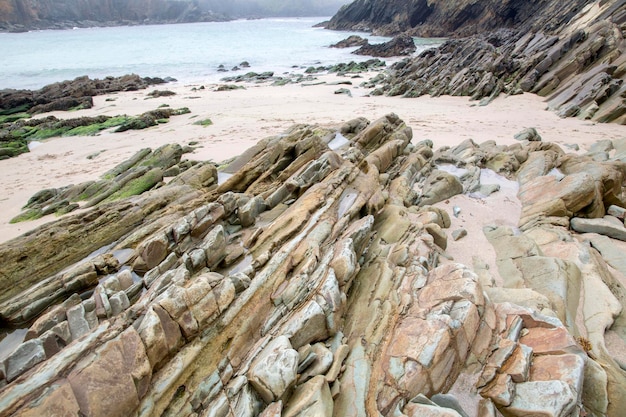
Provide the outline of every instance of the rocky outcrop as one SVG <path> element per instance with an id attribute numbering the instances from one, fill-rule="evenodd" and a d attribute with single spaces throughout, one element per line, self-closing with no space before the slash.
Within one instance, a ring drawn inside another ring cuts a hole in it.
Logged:
<path id="1" fill-rule="evenodd" d="M 357 35 L 352 35 L 347 38 L 335 44 L 330 45 L 330 47 L 335 48 L 342 48 L 359 47 L 369 43 L 367 39 Z"/>
<path id="2" fill-rule="evenodd" d="M 235 0 L 227 2 L 219 0 L 141 0 L 109 1 L 105 2 L 94 0 L 79 1 L 75 0 L 65 1 L 60 4 L 52 0 L 41 0 L 34 2 L 23 0 L 2 0 L 0 4 L 0 30 L 22 31 L 37 29 L 63 28 L 144 24 L 224 21 L 236 18 L 253 18 L 279 16 L 330 16 L 343 4 L 343 0 L 318 0 L 314 2 L 295 2 L 287 0 Z"/>
<path id="3" fill-rule="evenodd" d="M 97 78 L 93 80 L 86 76 L 78 77 L 73 80 L 54 83 L 46 86 L 39 90 L 18 90 L 10 89 L 0 90 L 0 115 L 9 115 L 21 112 L 35 114 L 60 110 L 67 110 L 75 108 L 89 108 L 93 106 L 92 97 L 113 92 L 126 91 L 134 91 L 147 88 L 152 85 L 164 84 L 166 81 L 160 78 L 142 77 L 131 74 L 119 77 L 107 77 L 101 80 Z"/>
<path id="4" fill-rule="evenodd" d="M 32 196 L 23 208 L 22 213 L 12 219 L 13 223 L 31 220 L 52 214 L 62 215 L 81 208 L 87 208 L 141 194 L 149 190 L 162 185 L 165 178 L 176 184 L 201 188 L 217 182 L 217 171 L 214 165 L 185 160 L 181 162 L 181 155 L 192 150 L 188 147 L 184 148 L 177 144 L 163 146 L 153 151 L 149 148 L 140 150 L 132 157 L 102 175 L 100 180 L 86 182 L 54 189 L 44 189 Z"/>
<path id="5" fill-rule="evenodd" d="M 380 44 L 365 44 L 352 53 L 359 55 L 366 55 L 378 57 L 385 57 L 404 56 L 409 55 L 416 51 L 416 47 L 412 37 L 407 35 L 400 35 L 387 42 Z"/>
<path id="6" fill-rule="evenodd" d="M 193 188 L 176 180 L 154 190 L 65 217 L 0 246 L 0 315 L 2 323 L 25 328 L 26 338 L 13 352 L 2 352 L 0 407 L 2 415 L 183 416 L 425 416 L 618 415 L 625 408 L 626 376 L 615 356 L 624 348 L 623 317 L 626 289 L 610 265 L 619 268 L 620 250 L 608 236 L 575 233 L 569 226 L 577 218 L 596 218 L 622 213 L 625 169 L 622 161 L 589 155 L 571 156 L 554 144 L 523 140 L 510 147 L 468 140 L 452 148 L 433 149 L 429 141 L 412 143 L 413 133 L 396 114 L 390 114 L 378 120 L 354 119 L 335 129 L 298 124 L 282 135 L 266 138 L 222 169 L 217 184 L 208 181 Z M 458 264 L 447 234 L 453 220 L 477 220 L 456 207 L 455 199 L 477 198 L 488 205 L 498 189 L 484 179 L 487 171 L 509 187 L 517 177 L 522 215 L 519 227 L 487 223 L 483 232 L 493 248 L 479 247 L 471 233 L 462 239 L 476 256 L 474 266 Z M 552 204 L 532 192 L 535 182 L 558 203 Z M 568 192 L 582 174 L 591 186 Z M 493 252 L 497 262 L 491 271 L 480 259 Z"/>
<path id="7" fill-rule="evenodd" d="M 199 1 L 135 0 L 120 2 L 103 2 L 90 0 L 83 2 L 71 1 L 62 3 L 46 0 L 31 2 L 20 0 L 7 0 L 0 3 L 0 30 L 20 31 L 40 29 L 104 26 L 121 25 L 125 24 L 194 22 L 203 21 L 219 21 L 226 20 L 226 16 L 202 7 Z"/>
<path id="8" fill-rule="evenodd" d="M 391 0 L 356 0 L 340 9 L 327 24 L 327 28 L 337 30 L 356 30 L 372 32 L 377 35 L 392 36 L 404 31 L 412 36 L 428 37 L 469 36 L 501 28 L 522 28 L 526 31 L 557 28 L 568 22 L 571 17 L 590 2 L 584 0 L 550 1 L 531 0 L 521 3 L 514 0 L 499 1 L 495 0 L 484 0 L 479 2 L 470 0 Z"/>
<path id="9" fill-rule="evenodd" d="M 369 44 L 368 40 L 356 35 L 353 35 L 335 44 L 329 46 L 333 48 L 341 48 L 360 47 L 351 53 L 359 55 L 365 55 L 379 57 L 385 57 L 404 56 L 409 55 L 416 51 L 416 47 L 413 38 L 407 35 L 400 35 L 395 37 L 390 41 L 379 44 Z"/>
<path id="10" fill-rule="evenodd" d="M 546 97 L 549 107 L 563 117 L 576 117 L 602 122 L 626 123 L 626 107 L 623 100 L 626 77 L 626 42 L 623 35 L 625 18 L 623 1 L 591 2 L 563 26 L 541 26 L 536 22 L 528 28 L 515 26 L 510 29 L 500 29 L 466 38 L 449 40 L 437 48 L 425 51 L 417 57 L 405 60 L 393 66 L 391 74 L 373 94 L 400 95 L 408 98 L 426 94 L 470 96 L 484 104 L 501 94 L 515 94 L 530 92 Z"/>

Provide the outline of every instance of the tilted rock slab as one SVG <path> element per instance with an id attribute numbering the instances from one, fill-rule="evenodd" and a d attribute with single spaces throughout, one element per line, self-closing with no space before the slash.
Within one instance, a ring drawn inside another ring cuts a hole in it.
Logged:
<path id="1" fill-rule="evenodd" d="M 607 347 L 605 332 L 621 314 L 620 290 L 599 253 L 567 228 L 573 213 L 592 215 L 621 196 L 623 179 L 617 163 L 578 165 L 595 180 L 583 199 L 595 202 L 585 211 L 564 203 L 566 211 L 541 211 L 534 198 L 522 199 L 522 207 L 533 207 L 533 221 L 522 231 L 489 225 L 484 232 L 496 248 L 497 268 L 505 278 L 502 288 L 484 287 L 473 270 L 452 260 L 446 249 L 451 217 L 446 209 L 424 203 L 428 196 L 454 195 L 481 186 L 478 172 L 488 165 L 509 177 L 519 172 L 520 189 L 567 160 L 556 144 L 519 144 L 509 147 L 466 141 L 453 148 L 434 152 L 430 142 L 411 143 L 412 131 L 393 113 L 373 122 L 353 120 L 341 128 L 347 140 L 335 147 L 335 130 L 299 124 L 282 135 L 264 139 L 228 166 L 229 179 L 197 188 L 172 183 L 131 200 L 122 200 L 62 219 L 3 245 L 2 280 L 21 280 L 16 288 L 3 287 L 0 315 L 5 322 L 28 326 L 28 339 L 1 364 L 0 414 L 22 416 L 59 414 L 97 416 L 300 416 L 485 415 L 575 415 L 582 407 L 599 415 L 612 415 L 622 404 L 626 378 Z M 475 387 L 463 401 L 442 401 L 438 394 L 456 391 L 458 382 L 471 377 Z M 468 170 L 449 188 L 437 167 L 447 162 Z M 63 248 L 68 259 L 44 258 L 54 250 L 36 247 L 43 242 Z M 80 224 L 56 241 L 49 238 L 65 226 Z M 95 245 L 103 248 L 95 258 L 87 256 Z M 18 246 L 35 248 L 25 259 Z M 492 302 L 490 293 L 506 300 L 501 303 Z"/>

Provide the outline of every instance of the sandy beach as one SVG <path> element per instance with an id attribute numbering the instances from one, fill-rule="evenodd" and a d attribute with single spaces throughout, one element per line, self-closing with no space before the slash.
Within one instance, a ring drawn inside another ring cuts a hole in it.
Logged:
<path id="1" fill-rule="evenodd" d="M 185 155 L 186 159 L 222 161 L 236 156 L 262 138 L 278 134 L 297 123 L 337 126 L 351 119 L 362 116 L 372 121 L 390 112 L 398 114 L 413 130 L 413 143 L 430 138 L 436 147 L 451 146 L 470 138 L 479 143 L 493 139 L 499 144 L 515 144 L 514 135 L 525 128 L 536 127 L 544 140 L 564 145 L 578 145 L 582 152 L 598 140 L 626 137 L 626 126 L 594 123 L 571 118 L 563 119 L 547 109 L 543 98 L 529 94 L 498 98 L 486 107 L 464 97 L 425 97 L 408 99 L 397 97 L 369 96 L 369 90 L 357 86 L 369 76 L 354 79 L 332 75 L 319 76 L 325 84 L 306 86 L 294 83 L 279 87 L 266 84 L 245 84 L 245 89 L 215 92 L 216 85 L 197 85 L 167 84 L 157 89 L 175 91 L 175 96 L 151 98 L 146 95 L 153 89 L 112 94 L 94 97 L 94 108 L 72 112 L 56 112 L 36 116 L 41 117 L 52 115 L 61 118 L 101 115 L 137 115 L 166 104 L 173 108 L 188 107 L 192 113 L 172 117 L 168 123 L 143 130 L 120 133 L 105 131 L 96 136 L 52 138 L 38 145 L 29 153 L 0 162 L 0 172 L 3 178 L 0 199 L 0 242 L 5 242 L 55 218 L 51 215 L 35 221 L 12 224 L 8 223 L 34 193 L 45 188 L 54 188 L 95 179 L 142 148 L 155 148 L 167 143 L 188 144 L 195 141 L 201 146 L 194 153 Z M 204 127 L 193 123 L 210 118 L 213 125 Z M 350 89 L 352 96 L 334 93 L 344 87 Z M 340 81 L 352 81 L 352 86 L 336 85 Z M 516 220 L 517 213 L 511 213 Z"/>

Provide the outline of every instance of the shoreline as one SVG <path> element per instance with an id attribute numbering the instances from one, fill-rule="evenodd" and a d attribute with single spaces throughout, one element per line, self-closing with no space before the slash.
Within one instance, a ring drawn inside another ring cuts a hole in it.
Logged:
<path id="1" fill-rule="evenodd" d="M 35 117 L 52 115 L 61 118 L 102 115 L 137 115 L 166 104 L 173 108 L 188 107 L 192 113 L 172 117 L 169 122 L 146 129 L 116 133 L 105 131 L 96 136 L 49 138 L 28 153 L 0 162 L 0 172 L 4 179 L 4 192 L 0 198 L 0 244 L 29 231 L 42 224 L 56 220 L 52 215 L 33 221 L 9 224 L 33 194 L 45 188 L 55 188 L 95 179 L 112 167 L 127 159 L 140 149 L 148 147 L 154 149 L 166 143 L 178 143 L 183 146 L 196 141 L 200 147 L 192 153 L 183 155 L 183 159 L 220 162 L 237 156 L 261 139 L 280 134 L 295 124 L 312 124 L 327 127 L 337 127 L 354 118 L 363 117 L 373 121 L 389 113 L 396 113 L 413 131 L 413 144 L 428 138 L 434 142 L 434 149 L 457 144 L 468 138 L 480 143 L 493 139 L 499 146 L 517 143 L 512 136 L 526 128 L 535 126 L 545 142 L 553 142 L 565 147 L 578 145 L 582 151 L 599 140 L 626 137 L 626 126 L 598 123 L 571 118 L 563 119 L 547 109 L 544 99 L 532 94 L 505 97 L 501 96 L 484 108 L 466 97 L 429 97 L 411 98 L 368 96 L 369 90 L 358 86 L 369 74 L 357 79 L 330 74 L 316 76 L 326 84 L 273 86 L 266 84 L 240 84 L 246 88 L 227 91 L 214 91 L 218 84 L 166 84 L 157 89 L 173 90 L 177 95 L 166 97 L 146 98 L 152 88 L 133 92 L 113 93 L 94 97 L 94 108 L 72 112 L 50 112 Z M 205 127 L 193 123 L 208 118 L 214 123 Z M 349 88 L 351 96 L 334 93 L 340 88 Z M 331 85 L 340 81 L 351 81 L 353 85 Z M 92 159 L 86 158 L 98 154 Z"/>

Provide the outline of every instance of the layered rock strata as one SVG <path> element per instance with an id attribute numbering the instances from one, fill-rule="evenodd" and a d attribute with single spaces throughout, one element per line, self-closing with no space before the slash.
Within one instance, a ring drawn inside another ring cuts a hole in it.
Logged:
<path id="1" fill-rule="evenodd" d="M 404 31 L 412 36 L 429 37 L 468 36 L 486 32 L 500 28 L 522 27 L 525 31 L 559 27 L 568 22 L 574 14 L 591 2 L 586 0 L 547 1 L 532 0 L 521 3 L 514 0 L 484 0 L 480 1 L 466 0 L 356 0 L 340 9 L 326 25 L 328 29 L 371 31 L 375 34 L 385 36 L 392 36 Z"/>
<path id="2" fill-rule="evenodd" d="M 25 340 L 2 361 L 1 415 L 175 416 L 426 416 L 618 415 L 625 405 L 626 376 L 616 358 L 625 346 L 622 309 L 626 300 L 619 246 L 600 229 L 582 235 L 570 229 L 570 220 L 603 218 L 618 228 L 626 165 L 607 146 L 588 155 L 569 155 L 554 144 L 527 141 L 508 147 L 468 140 L 452 148 L 433 150 L 430 141 L 413 141 L 413 132 L 394 113 L 372 122 L 359 117 L 335 130 L 299 124 L 282 135 L 264 139 L 220 171 L 217 184 L 206 183 L 190 186 L 177 180 L 141 196 L 115 202 L 66 217 L 0 246 L 2 289 L 0 315 L 4 323 L 27 328 Z M 447 241 L 450 225 L 468 214 L 456 207 L 456 199 L 471 198 L 488 204 L 499 188 L 484 179 L 487 172 L 518 180 L 522 217 L 519 225 L 485 224 L 484 234 L 494 248 L 495 268 L 487 268 L 489 248 L 478 249 L 471 234 L 460 239 L 477 252 L 474 266 L 457 263 Z M 576 184 L 582 175 L 587 186 L 576 193 L 563 185 Z M 540 183 L 546 198 L 532 192 Z M 62 257 L 51 258 L 62 248 Z"/>
<path id="3" fill-rule="evenodd" d="M 624 0 L 585 2 L 527 2 L 521 6 L 514 2 L 500 2 L 496 5 L 485 2 L 446 2 L 447 7 L 438 2 L 418 2 L 405 7 L 413 8 L 416 14 L 433 8 L 432 14 L 424 21 L 420 18 L 412 33 L 420 27 L 429 27 L 426 21 L 434 19 L 441 31 L 439 35 L 455 37 L 439 47 L 424 52 L 418 56 L 401 62 L 392 67 L 392 73 L 373 94 L 410 97 L 425 95 L 458 95 L 469 96 L 485 104 L 498 95 L 531 92 L 547 98 L 548 107 L 563 117 L 576 117 L 602 122 L 626 123 L 626 106 L 624 102 L 626 74 L 626 43 L 624 39 L 624 26 L 626 22 L 626 8 Z M 388 2 L 360 1 L 353 3 L 352 8 L 382 7 L 390 16 L 388 25 L 395 26 L 394 33 L 409 29 L 402 23 L 408 11 L 396 4 L 394 9 Z M 455 13 L 438 15 L 437 11 L 444 8 L 456 8 L 455 3 L 462 3 L 470 9 L 477 9 L 476 13 L 457 7 Z M 509 12 L 497 11 L 499 7 L 508 8 Z M 510 21 L 498 17 L 511 15 Z M 338 14 L 336 18 L 340 23 L 343 18 Z"/>

